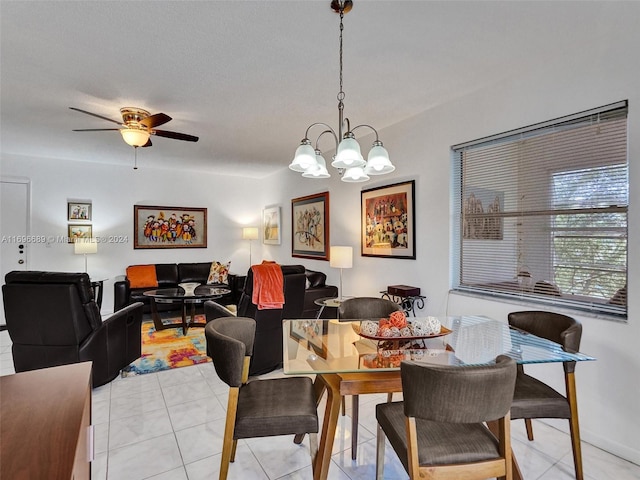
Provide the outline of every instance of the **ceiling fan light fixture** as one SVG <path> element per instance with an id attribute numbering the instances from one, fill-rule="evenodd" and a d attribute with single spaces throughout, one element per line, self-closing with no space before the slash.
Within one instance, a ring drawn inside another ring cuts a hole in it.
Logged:
<path id="1" fill-rule="evenodd" d="M 145 145 L 148 141 L 150 137 L 150 132 L 144 129 L 132 128 L 122 128 L 120 132 L 124 141 L 129 145 L 133 147 L 141 147 Z"/>

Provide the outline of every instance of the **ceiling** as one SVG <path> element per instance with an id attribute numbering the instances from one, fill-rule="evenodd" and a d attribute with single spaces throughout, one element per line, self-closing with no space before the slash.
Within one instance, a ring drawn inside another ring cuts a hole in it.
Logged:
<path id="1" fill-rule="evenodd" d="M 309 124 L 325 121 L 337 129 L 338 55 L 338 16 L 329 8 L 330 0 L 266 1 L 4 1 L 0 2 L 1 62 L 1 153 L 132 166 L 135 151 L 124 143 L 118 132 L 72 132 L 80 128 L 111 128 L 114 124 L 70 110 L 72 106 L 118 120 L 120 107 L 131 106 L 168 114 L 174 119 L 160 128 L 200 136 L 198 144 L 152 136 L 153 147 L 137 150 L 140 169 L 148 167 L 189 169 L 259 178 L 287 167 Z M 353 10 L 344 17 L 344 67 L 345 115 L 355 124 L 366 123 L 381 129 L 453 99 L 511 79 L 595 44 L 607 35 L 620 14 L 621 2 L 463 1 L 394 1 L 355 0 Z M 327 139 L 319 148 L 330 151 L 335 146 Z"/>

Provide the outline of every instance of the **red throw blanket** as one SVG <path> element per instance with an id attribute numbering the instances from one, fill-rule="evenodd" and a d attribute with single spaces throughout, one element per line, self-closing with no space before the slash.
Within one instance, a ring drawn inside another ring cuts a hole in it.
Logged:
<path id="1" fill-rule="evenodd" d="M 264 261 L 259 265 L 254 265 L 251 267 L 253 274 L 253 285 L 252 302 L 257 306 L 258 310 L 271 309 L 282 309 L 284 304 L 284 282 L 281 267 L 277 263 Z"/>

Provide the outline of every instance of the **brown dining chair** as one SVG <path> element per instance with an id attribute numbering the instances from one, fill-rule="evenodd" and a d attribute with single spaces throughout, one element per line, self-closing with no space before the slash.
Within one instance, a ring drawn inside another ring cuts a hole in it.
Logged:
<path id="1" fill-rule="evenodd" d="M 225 480 L 228 475 L 230 462 L 234 461 L 238 439 L 286 435 L 300 435 L 309 434 L 312 469 L 315 468 L 315 459 L 318 449 L 317 435 L 318 431 L 318 420 L 315 395 L 311 379 L 307 377 L 290 377 L 248 381 L 249 366 L 254 342 L 256 323 L 254 319 L 243 317 L 222 317 L 208 322 L 205 328 L 207 348 L 218 376 L 230 387 L 229 391 L 219 480 Z"/>
<path id="2" fill-rule="evenodd" d="M 562 395 L 552 388 L 539 380 L 526 374 L 522 365 L 518 365 L 518 373 L 513 403 L 511 407 L 511 419 L 525 419 L 527 435 L 530 442 L 534 440 L 531 419 L 536 418 L 560 418 L 569 420 L 576 480 L 583 480 L 583 473 L 577 404 L 575 380 L 574 374 L 575 368 L 575 361 L 563 362 L 565 380 L 566 396 Z M 560 344 L 566 352 L 579 352 L 582 329 L 582 325 L 571 317 L 557 313 L 541 311 L 521 311 L 509 313 L 508 320 L 510 325 L 519 329 Z"/>
<path id="3" fill-rule="evenodd" d="M 376 464 L 376 476 L 377 480 L 383 479 L 385 436 L 388 440 L 412 479 L 461 479 L 512 478 L 512 457 L 509 410 L 512 402 L 517 370 L 515 360 L 505 356 L 499 356 L 494 364 L 475 366 L 456 366 L 409 362 L 401 362 L 401 376 L 404 398 L 402 402 L 384 403 L 376 405 L 376 418 L 378 422 Z M 483 422 L 497 423 L 498 439 Z"/>
<path id="4" fill-rule="evenodd" d="M 398 304 L 388 299 L 373 297 L 357 297 L 343 300 L 339 305 L 338 312 L 339 319 L 347 320 L 354 319 L 368 319 L 377 320 L 387 317 L 393 312 L 403 310 Z M 359 395 L 352 395 L 352 420 L 351 443 L 351 456 L 354 461 L 357 457 L 358 425 L 359 421 Z M 345 399 L 343 395 L 342 400 L 342 411 L 344 416 L 345 408 Z M 388 402 L 392 401 L 392 393 L 388 393 Z"/>

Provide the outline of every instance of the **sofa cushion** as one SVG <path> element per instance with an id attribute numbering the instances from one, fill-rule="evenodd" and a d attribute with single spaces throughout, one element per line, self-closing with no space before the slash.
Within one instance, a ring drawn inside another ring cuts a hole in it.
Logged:
<path id="1" fill-rule="evenodd" d="M 217 261 L 211 263 L 209 272 L 207 280 L 207 284 L 229 284 L 228 277 L 231 262 L 230 261 L 225 264 L 221 263 Z"/>
<path id="2" fill-rule="evenodd" d="M 156 265 L 136 265 L 127 267 L 126 272 L 127 277 L 130 283 L 130 288 L 153 288 L 158 287 L 158 282 L 156 272 Z"/>
<path id="3" fill-rule="evenodd" d="M 177 265 L 178 271 L 178 283 L 189 282 L 206 283 L 209 272 L 210 264 L 209 262 L 201 262 L 197 263 L 180 263 Z"/>

